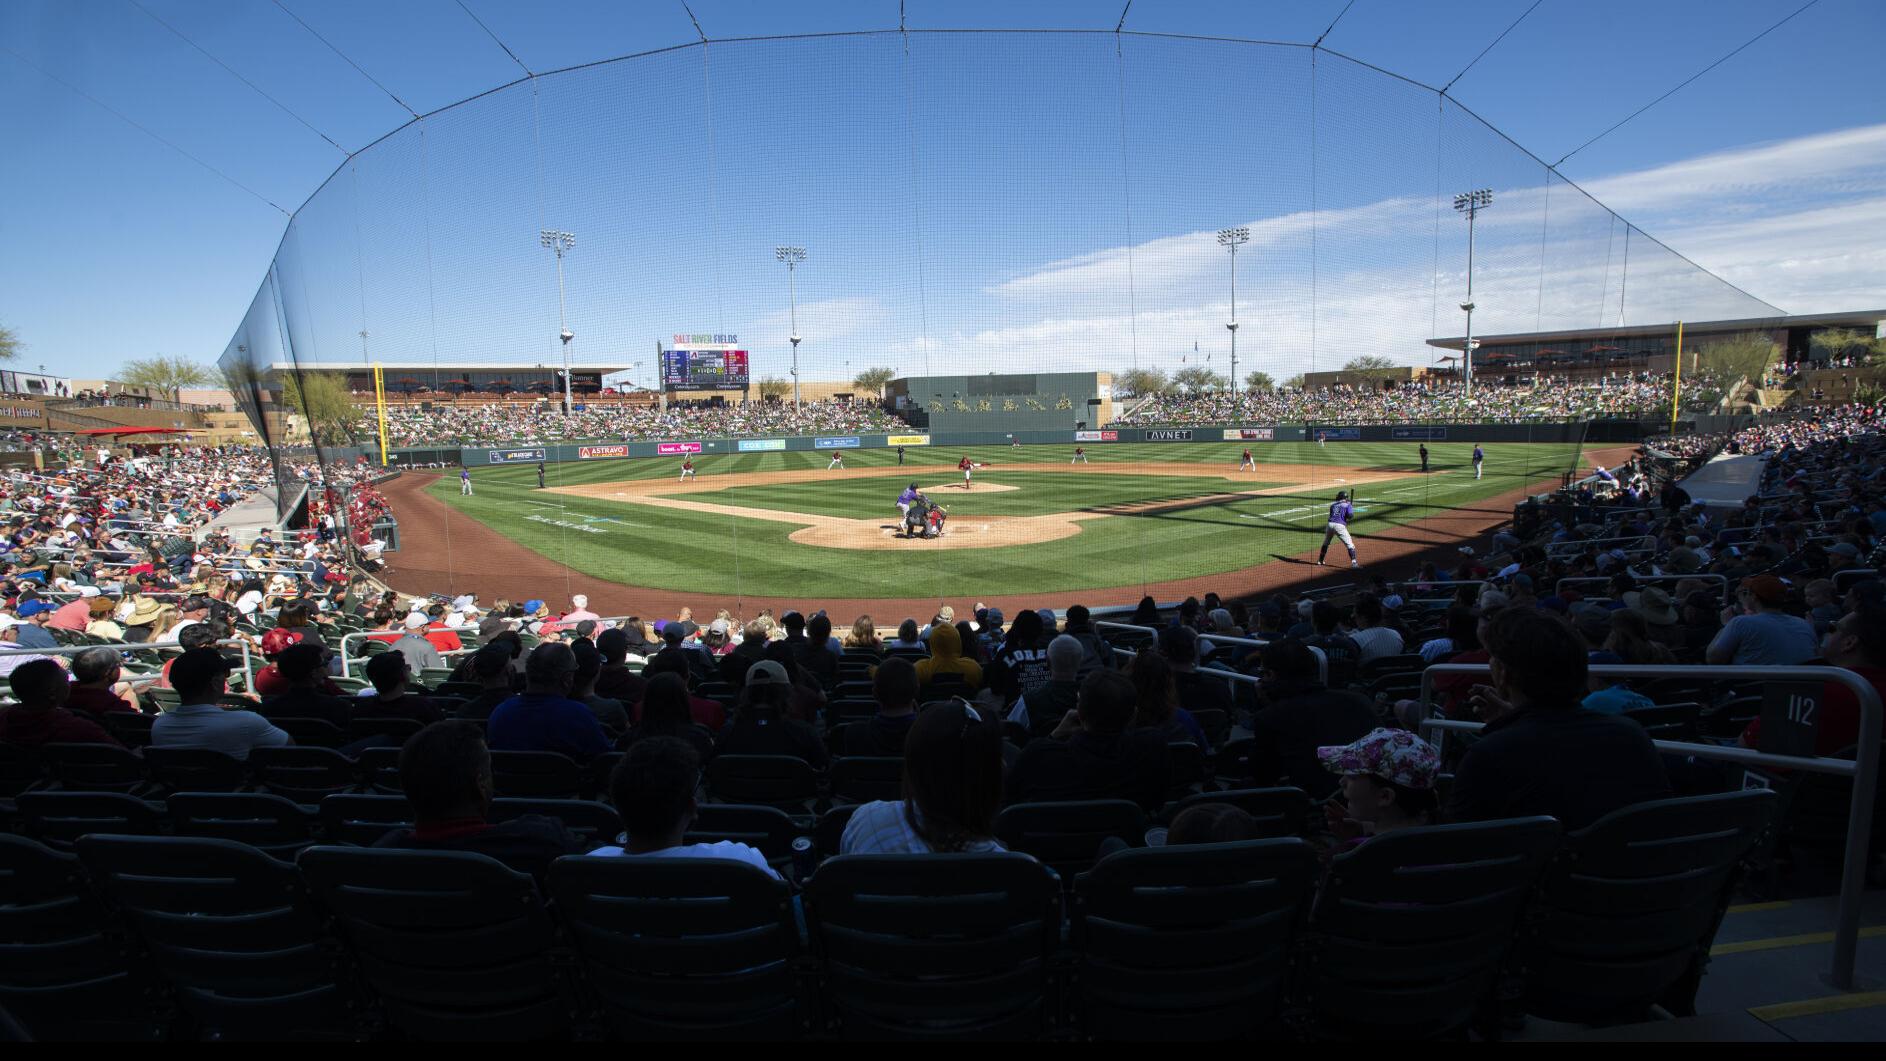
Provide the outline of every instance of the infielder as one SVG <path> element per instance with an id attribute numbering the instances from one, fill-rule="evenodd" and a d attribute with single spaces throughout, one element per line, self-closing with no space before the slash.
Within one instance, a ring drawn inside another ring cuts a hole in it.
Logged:
<path id="1" fill-rule="evenodd" d="M 1248 448 L 1243 450 L 1241 462 L 1239 468 L 1240 471 L 1246 470 L 1257 471 L 1254 458 L 1252 451 Z"/>
<path id="2" fill-rule="evenodd" d="M 468 468 L 461 470 L 461 496 L 473 496 L 473 489 L 471 476 Z"/>
<path id="3" fill-rule="evenodd" d="M 1348 552 L 1351 568 L 1359 568 L 1354 543 L 1348 527 L 1349 522 L 1354 516 L 1354 508 L 1349 500 L 1347 491 L 1338 491 L 1335 502 L 1330 505 L 1325 536 L 1317 562 L 1318 566 L 1325 566 L 1325 559 L 1332 539 L 1340 539 Z"/>
<path id="4" fill-rule="evenodd" d="M 1472 453 L 1472 461 L 1475 474 L 1474 476 L 1477 481 L 1482 478 L 1483 471 L 1484 453 L 1480 445 L 1476 444 Z"/>
<path id="5" fill-rule="evenodd" d="M 830 462 L 828 465 L 828 470 L 835 468 L 842 470 L 844 467 L 842 451 L 834 451 Z"/>
<path id="6" fill-rule="evenodd" d="M 1320 430 L 1317 434 L 1317 439 L 1319 446 L 1326 448 L 1327 437 L 1327 433 Z"/>
<path id="7" fill-rule="evenodd" d="M 1070 462 L 1072 464 L 1076 463 L 1085 464 L 1089 463 L 1084 447 L 1077 446 Z"/>
<path id="8" fill-rule="evenodd" d="M 691 457 L 685 457 L 681 466 L 679 481 L 685 481 L 695 476 L 695 469 Z"/>

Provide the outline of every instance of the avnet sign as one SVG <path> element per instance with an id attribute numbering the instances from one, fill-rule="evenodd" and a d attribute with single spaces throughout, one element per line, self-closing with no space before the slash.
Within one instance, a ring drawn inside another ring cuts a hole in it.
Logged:
<path id="1" fill-rule="evenodd" d="M 1154 442 L 1184 442 L 1193 440 L 1194 432 L 1190 429 L 1150 429 L 1145 431 L 1144 436 L 1145 441 Z"/>
<path id="2" fill-rule="evenodd" d="M 487 450 L 487 459 L 489 463 L 541 462 L 546 459 L 545 451 L 541 449 L 517 449 L 513 450 Z"/>

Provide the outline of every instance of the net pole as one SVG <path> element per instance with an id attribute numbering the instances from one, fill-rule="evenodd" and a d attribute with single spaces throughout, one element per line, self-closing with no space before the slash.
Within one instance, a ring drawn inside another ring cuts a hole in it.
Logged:
<path id="1" fill-rule="evenodd" d="M 381 465 L 385 468 L 388 464 L 387 451 L 387 427 L 384 382 L 382 364 L 375 362 L 372 371 L 375 393 L 375 403 Z"/>
<path id="2" fill-rule="evenodd" d="M 1680 387 L 1683 356 L 1682 346 L 1683 322 L 1679 320 L 1677 326 L 1675 352 L 1675 370 L 1671 400 L 1670 423 L 1670 435 L 1675 436 L 1680 398 Z"/>

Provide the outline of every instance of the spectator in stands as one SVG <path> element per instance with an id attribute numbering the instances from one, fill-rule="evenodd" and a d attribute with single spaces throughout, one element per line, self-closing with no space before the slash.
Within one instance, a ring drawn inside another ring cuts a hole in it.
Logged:
<path id="1" fill-rule="evenodd" d="M 231 667 L 220 651 L 213 648 L 191 648 L 173 660 L 168 674 L 181 702 L 153 721 L 151 743 L 154 747 L 205 747 L 245 761 L 253 747 L 279 747 L 292 743 L 290 736 L 253 711 L 224 708 L 219 701 L 226 691 L 226 679 Z"/>
<path id="2" fill-rule="evenodd" d="M 828 685 L 836 682 L 838 667 L 838 652 L 831 647 L 831 621 L 821 612 L 813 616 L 806 624 L 806 642 L 800 653 L 799 662 L 815 679 Z"/>
<path id="3" fill-rule="evenodd" d="M 866 802 L 851 816 L 839 845 L 842 854 L 895 854 L 945 852 L 991 852 L 1005 849 L 993 836 L 993 822 L 1003 800 L 1003 741 L 1001 727 L 969 704 L 960 702 L 924 711 L 911 726 L 905 747 L 902 800 Z"/>
<path id="4" fill-rule="evenodd" d="M 692 673 L 678 655 L 658 655 L 644 665 L 641 677 L 645 682 L 651 682 L 661 673 L 674 673 L 681 677 L 689 691 L 689 703 L 691 716 L 696 723 L 715 733 L 721 732 L 726 723 L 726 709 L 720 701 L 702 697 L 692 693 L 695 686 Z M 639 700 L 631 710 L 632 721 L 639 721 L 642 706 Z"/>
<path id="5" fill-rule="evenodd" d="M 1479 647 L 1475 632 L 1477 621 L 1474 609 L 1460 605 L 1453 605 L 1448 608 L 1445 619 L 1446 631 L 1444 636 L 1430 640 L 1421 645 L 1419 653 L 1424 663 L 1442 662 L 1456 653 Z"/>
<path id="6" fill-rule="evenodd" d="M 1233 706 L 1231 694 L 1225 679 L 1215 669 L 1199 669 L 1198 664 L 1198 635 L 1191 627 L 1175 624 L 1160 631 L 1158 638 L 1158 651 L 1170 666 L 1173 684 L 1180 706 L 1190 711 L 1219 710 L 1229 713 Z M 1159 725 L 1163 722 L 1141 721 L 1147 725 Z"/>
<path id="7" fill-rule="evenodd" d="M 592 642 L 580 638 L 570 645 L 577 664 L 570 697 L 590 708 L 608 732 L 619 735 L 628 731 L 630 721 L 624 705 L 615 699 L 597 696 L 595 686 L 603 664 L 601 654 Z"/>
<path id="8" fill-rule="evenodd" d="M 17 609 L 18 616 L 25 622 L 17 628 L 17 641 L 21 648 L 58 648 L 58 642 L 45 628 L 55 607 L 47 601 L 33 599 L 20 604 Z"/>
<path id="9" fill-rule="evenodd" d="M 1835 600 L 1835 585 L 1830 579 L 1815 579 L 1804 588 L 1804 596 L 1808 609 L 1807 619 L 1814 625 L 1817 635 L 1824 635 L 1838 620 L 1843 613 L 1841 607 Z"/>
<path id="10" fill-rule="evenodd" d="M 850 631 L 844 638 L 844 648 L 882 649 L 883 645 L 882 640 L 876 633 L 872 618 L 867 614 L 861 614 L 855 621 Z"/>
<path id="11" fill-rule="evenodd" d="M 1063 634 L 1055 637 L 1049 644 L 1047 652 L 1050 672 L 1050 680 L 1033 692 L 1019 697 L 1006 718 L 1034 732 L 1050 732 L 1064 714 L 1076 706 L 1080 687 L 1079 672 L 1085 656 L 1084 645 L 1073 636 Z M 1166 693 L 1170 700 L 1170 680 L 1167 674 Z"/>
<path id="12" fill-rule="evenodd" d="M 920 684 L 928 685 L 939 675 L 951 674 L 960 675 L 970 690 L 981 688 L 983 674 L 981 666 L 972 660 L 964 658 L 961 651 L 961 638 L 955 627 L 948 622 L 934 624 L 929 635 L 929 657 L 917 662 L 915 668 Z"/>
<path id="13" fill-rule="evenodd" d="M 413 675 L 403 654 L 391 650 L 374 655 L 367 663 L 366 675 L 373 688 L 372 694 L 353 698 L 354 718 L 403 718 L 425 725 L 443 720 L 442 712 L 428 699 L 411 691 Z"/>
<path id="14" fill-rule="evenodd" d="M 137 696 L 128 683 L 122 681 L 122 658 L 117 650 L 105 647 L 94 647 L 72 656 L 71 669 L 72 684 L 65 707 L 97 716 L 112 712 L 139 712 Z"/>
<path id="15" fill-rule="evenodd" d="M 871 719 L 847 724 L 841 728 L 835 750 L 839 755 L 901 757 L 904 753 L 907 736 L 916 717 L 919 688 L 915 667 L 908 659 L 892 657 L 877 665 L 872 681 L 877 711 Z"/>
<path id="16" fill-rule="evenodd" d="M 1840 617 L 1821 642 L 1820 656 L 1827 665 L 1850 670 L 1872 685 L 1886 704 L 1886 605 L 1867 604 Z M 1815 755 L 1852 758 L 1859 735 L 1860 709 L 1856 695 L 1842 683 L 1824 682 L 1813 747 Z M 1763 721 L 1759 717 L 1751 721 L 1740 736 L 1742 745 L 1760 749 Z"/>
<path id="17" fill-rule="evenodd" d="M 1685 660 L 1691 662 L 1703 659 L 1707 647 L 1715 638 L 1721 627 L 1718 599 L 1707 590 L 1691 591 L 1684 599 L 1681 617 L 1682 643 L 1677 646 Z"/>
<path id="18" fill-rule="evenodd" d="M 40 657 L 20 665 L 10 675 L 11 688 L 20 703 L 0 710 L 0 742 L 32 749 L 48 743 L 79 743 L 120 744 L 96 722 L 75 713 L 66 706 L 69 690 L 65 671 L 54 661 Z"/>
<path id="19" fill-rule="evenodd" d="M 596 646 L 602 658 L 602 665 L 596 681 L 596 694 L 617 700 L 626 705 L 638 702 L 642 699 L 645 681 L 627 666 L 626 660 L 629 650 L 629 634 L 626 629 L 612 629 L 601 631 L 596 640 Z"/>
<path id="20" fill-rule="evenodd" d="M 1742 613 L 1730 617 L 1706 650 L 1705 661 L 1712 664 L 1757 665 L 1796 665 L 1813 658 L 1820 648 L 1811 623 L 1782 611 L 1788 595 L 1786 586 L 1774 575 L 1764 574 L 1745 579 L 1735 592 Z"/>
<path id="21" fill-rule="evenodd" d="M 669 671 L 658 674 L 648 681 L 637 724 L 630 729 L 626 739 L 627 744 L 653 737 L 678 738 L 688 743 L 702 762 L 712 758 L 714 751 L 712 734 L 704 727 L 694 722 L 690 711 L 690 699 L 685 680 L 679 673 Z"/>
<path id="22" fill-rule="evenodd" d="M 572 609 L 559 620 L 559 627 L 563 629 L 573 629 L 577 623 L 586 620 L 600 620 L 600 616 L 589 609 L 589 600 L 587 596 L 582 594 L 576 594 L 571 597 Z"/>
<path id="23" fill-rule="evenodd" d="M 1202 751 L 1209 752 L 1212 746 L 1203 729 L 1189 710 L 1181 706 L 1174 668 L 1168 658 L 1161 652 L 1141 651 L 1134 658 L 1128 671 L 1137 693 L 1135 726 L 1151 727 L 1161 732 L 1168 743 L 1195 743 Z"/>
<path id="24" fill-rule="evenodd" d="M 279 694 L 287 689 L 287 684 L 280 674 L 278 663 L 280 655 L 290 646 L 302 643 L 291 631 L 279 627 L 265 632 L 260 639 L 260 651 L 267 664 L 255 673 L 254 692 L 265 698 Z"/>
<path id="25" fill-rule="evenodd" d="M 1079 669 L 1079 677 L 1083 678 L 1097 669 L 1108 668 L 1114 666 L 1114 655 L 1112 647 L 1098 631 L 1094 625 L 1088 607 L 1074 603 L 1066 611 L 1065 635 L 1073 637 L 1083 646 L 1083 659 Z"/>
<path id="26" fill-rule="evenodd" d="M 1372 703 L 1359 693 L 1327 688 L 1320 679 L 1316 659 L 1307 645 L 1292 638 L 1270 643 L 1264 648 L 1260 708 L 1252 718 L 1253 745 L 1250 757 L 1253 784 L 1263 787 L 1281 782 L 1301 788 L 1315 800 L 1328 796 L 1336 784 L 1318 761 L 1319 748 L 1349 744 L 1367 735 L 1379 723 Z"/>
<path id="27" fill-rule="evenodd" d="M 1485 644 L 1491 655 L 1491 684 L 1477 687 L 1472 700 L 1487 727 L 1459 764 L 1449 806 L 1450 819 L 1483 820 L 1543 814 L 1558 818 L 1566 830 L 1578 829 L 1621 807 L 1669 796 L 1670 785 L 1659 755 L 1643 727 L 1632 720 L 1579 709 L 1588 676 L 1585 647 L 1559 616 L 1535 609 L 1507 608 L 1488 624 Z"/>
<path id="28" fill-rule="evenodd" d="M 1168 779 L 1167 743 L 1162 732 L 1134 726 L 1138 693 L 1129 677 L 1117 671 L 1099 671 L 1082 682 L 1076 709 L 1065 714 L 1050 739 L 1031 741 L 1022 751 L 1009 777 L 1010 797 L 1017 802 L 1116 798 L 1131 799 L 1150 811 L 1164 803 Z"/>
<path id="29" fill-rule="evenodd" d="M 1354 607 L 1354 629 L 1350 636 L 1360 650 L 1359 662 L 1364 663 L 1376 658 L 1401 654 L 1404 646 L 1402 634 L 1385 624 L 1382 603 L 1374 595 L 1366 594 L 1358 599 Z"/>
<path id="30" fill-rule="evenodd" d="M 703 844 L 686 844 L 685 836 L 698 814 L 698 791 L 701 785 L 701 760 L 684 740 L 659 736 L 646 738 L 631 746 L 613 773 L 610 785 L 611 796 L 626 835 L 626 844 L 603 846 L 590 853 L 594 856 L 634 857 L 651 855 L 666 858 L 702 858 L 746 863 L 779 880 L 779 874 L 760 851 L 740 842 L 726 840 Z"/>
<path id="31" fill-rule="evenodd" d="M 753 620 L 744 626 L 742 639 L 732 651 L 717 661 L 720 679 L 738 689 L 744 684 L 746 674 L 753 664 L 764 658 L 768 643 L 767 629 L 759 620 Z"/>
<path id="32" fill-rule="evenodd" d="M 487 738 L 492 750 L 547 751 L 562 753 L 582 764 L 609 750 L 610 744 L 595 714 L 585 705 L 569 698 L 578 665 L 570 647 L 553 641 L 536 645 L 526 660 L 526 689 L 499 704 L 488 717 Z"/>
<path id="33" fill-rule="evenodd" d="M 89 593 L 84 593 L 63 605 L 57 607 L 50 615 L 46 623 L 49 628 L 77 632 L 82 632 L 88 623 L 91 609 L 91 601 L 99 597 L 98 591 L 94 589 Z"/>
<path id="34" fill-rule="evenodd" d="M 331 723 L 344 731 L 349 727 L 356 700 L 335 694 L 339 691 L 329 682 L 325 664 L 325 650 L 316 644 L 301 643 L 292 645 L 282 651 L 273 665 L 277 668 L 279 686 L 277 692 L 264 698 L 257 712 L 272 721 L 285 718 L 317 718 Z"/>
<path id="35" fill-rule="evenodd" d="M 787 717 L 810 723 L 819 721 L 826 701 L 824 691 L 818 680 L 800 665 L 786 642 L 777 641 L 768 643 L 764 658 L 780 664 L 788 676 L 790 691 L 787 707 Z"/>
<path id="36" fill-rule="evenodd" d="M 1148 595 L 1142 597 L 1128 621 L 1128 625 L 1158 628 L 1164 624 L 1158 612 L 1156 603 L 1152 597 Z"/>
<path id="37" fill-rule="evenodd" d="M 87 635 L 111 641 L 120 641 L 124 639 L 125 631 L 114 619 L 115 603 L 110 597 L 95 596 L 87 599 L 88 610 L 88 621 L 84 631 Z M 173 637 L 177 632 L 177 628 L 172 629 Z"/>
<path id="38" fill-rule="evenodd" d="M 989 674 L 989 685 L 1001 694 L 1005 703 L 1012 703 L 1018 698 L 1045 686 L 1051 679 L 1047 650 L 1052 634 L 1046 629 L 1038 612 L 1022 609 L 1006 631 L 999 649 L 993 654 Z M 933 640 L 932 655 L 938 652 Z"/>
<path id="39" fill-rule="evenodd" d="M 812 726 L 788 715 L 793 686 L 785 665 L 778 660 L 765 659 L 753 665 L 748 674 L 730 725 L 718 738 L 717 750 L 720 755 L 770 755 L 798 757 L 822 770 L 828 760 L 826 748 L 818 733 Z"/>
<path id="40" fill-rule="evenodd" d="M 401 654 L 414 673 L 421 673 L 428 668 L 444 668 L 445 662 L 439 650 L 426 636 L 429 620 L 422 612 L 411 612 L 402 621 L 405 633 L 392 643 L 392 650 Z"/>
<path id="41" fill-rule="evenodd" d="M 899 626 L 896 638 L 891 641 L 886 645 L 886 649 L 925 649 L 925 643 L 919 636 L 918 626 L 915 620 L 911 618 L 905 618 Z"/>
<path id="42" fill-rule="evenodd" d="M 1206 802 L 1190 806 L 1175 817 L 1167 831 L 1164 846 L 1170 847 L 1203 844 L 1229 843 L 1262 838 L 1258 821 L 1243 809 L 1228 803 Z"/>
<path id="43" fill-rule="evenodd" d="M 514 692 L 510 665 L 512 657 L 509 645 L 504 643 L 491 643 L 483 646 L 471 656 L 472 677 L 481 687 L 479 694 L 460 706 L 454 713 L 457 718 L 475 721 L 485 721 L 499 704 L 510 698 Z"/>
<path id="44" fill-rule="evenodd" d="M 483 735 L 474 723 L 452 720 L 433 723 L 405 741 L 397 761 L 402 790 L 414 813 L 414 826 L 392 830 L 375 843 L 374 847 L 442 851 L 463 851 L 483 854 L 542 881 L 552 862 L 563 855 L 582 854 L 588 846 L 558 819 L 534 814 L 521 815 L 496 824 L 487 821 L 494 793 L 491 757 Z"/>
<path id="45" fill-rule="evenodd" d="M 1378 728 L 1346 746 L 1317 747 L 1315 756 L 1327 771 L 1340 777 L 1341 802 L 1331 801 L 1325 805 L 1328 824 L 1340 842 L 1331 855 L 1358 847 L 1370 838 L 1398 830 L 1432 824 L 1439 807 L 1434 785 L 1440 769 L 1440 756 L 1432 745 L 1406 730 Z"/>

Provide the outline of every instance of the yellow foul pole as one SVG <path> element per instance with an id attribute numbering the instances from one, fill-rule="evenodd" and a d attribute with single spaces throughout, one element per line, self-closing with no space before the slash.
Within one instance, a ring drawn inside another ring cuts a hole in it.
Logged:
<path id="1" fill-rule="evenodd" d="M 1670 433 L 1674 435 L 1676 427 L 1680 397 L 1681 370 L 1683 361 L 1682 339 L 1683 331 L 1683 322 L 1679 320 L 1677 325 L 1675 371 L 1673 386 L 1670 419 Z"/>
<path id="2" fill-rule="evenodd" d="M 372 370 L 375 393 L 375 399 L 381 464 L 384 468 L 388 464 L 387 453 L 387 427 L 383 373 L 382 366 L 376 362 Z"/>

